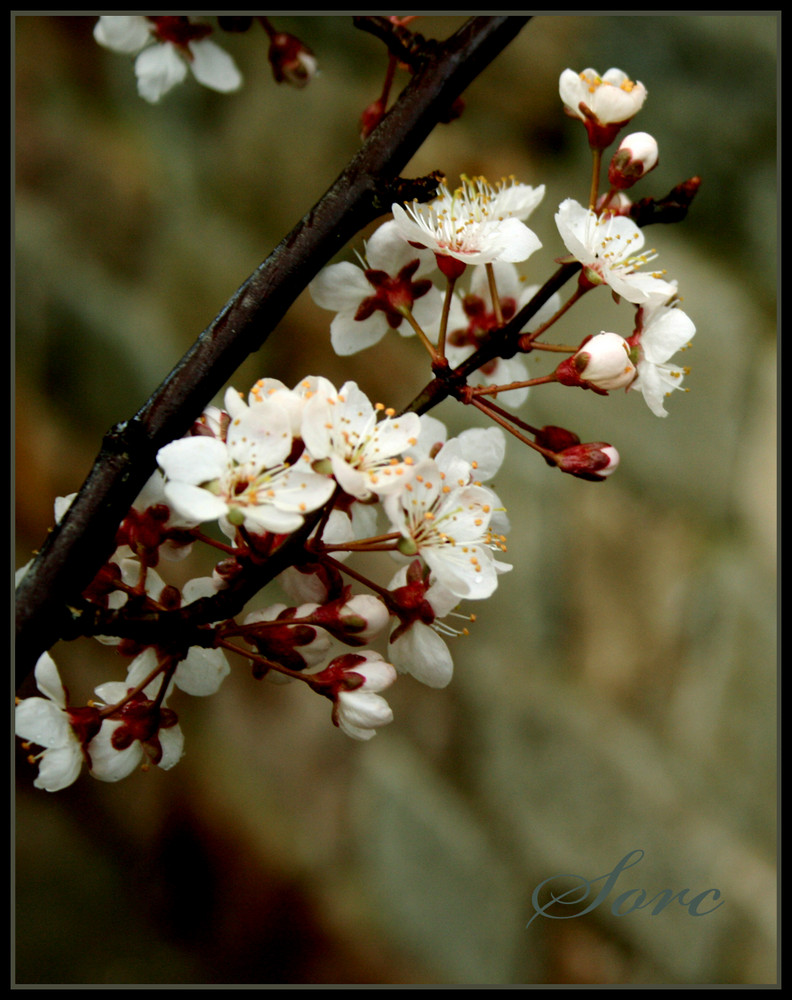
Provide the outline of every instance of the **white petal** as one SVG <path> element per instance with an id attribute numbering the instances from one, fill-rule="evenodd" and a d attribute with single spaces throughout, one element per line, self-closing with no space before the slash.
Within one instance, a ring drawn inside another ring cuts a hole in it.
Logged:
<path id="1" fill-rule="evenodd" d="M 670 308 L 652 318 L 641 337 L 641 345 L 646 359 L 652 363 L 663 363 L 669 360 L 677 351 L 686 346 L 696 333 L 695 325 L 684 312 L 675 308 Z"/>
<path id="2" fill-rule="evenodd" d="M 369 740 L 374 734 L 374 727 L 385 725 L 393 720 L 393 714 L 386 700 L 376 693 L 369 691 L 358 690 L 339 693 L 337 717 L 339 727 L 348 735 L 356 739 Z"/>
<path id="3" fill-rule="evenodd" d="M 374 290 L 361 268 L 349 262 L 342 262 L 325 267 L 309 285 L 309 291 L 316 304 L 323 308 L 339 312 L 356 312 L 363 299 L 372 295 Z"/>
<path id="4" fill-rule="evenodd" d="M 97 686 L 94 690 L 96 695 L 104 705 L 114 705 L 122 701 L 128 693 L 128 689 L 125 683 L 117 681 L 110 681 Z"/>
<path id="5" fill-rule="evenodd" d="M 189 47 L 193 57 L 190 67 L 196 79 L 202 84 L 218 92 L 227 93 L 237 90 L 242 85 L 242 76 L 231 56 L 209 38 L 198 41 L 190 42 Z"/>
<path id="6" fill-rule="evenodd" d="M 498 241 L 502 244 L 502 248 L 492 259 L 515 263 L 524 261 L 543 245 L 536 234 L 517 218 L 507 218 L 497 224 Z"/>
<path id="7" fill-rule="evenodd" d="M 433 688 L 445 688 L 449 683 L 453 674 L 453 661 L 447 645 L 434 629 L 420 622 L 416 622 L 389 645 L 391 658 L 400 671 L 410 673 L 416 680 Z"/>
<path id="8" fill-rule="evenodd" d="M 168 501 L 182 516 L 187 517 L 200 523 L 215 520 L 228 513 L 228 505 L 225 500 L 197 486 L 193 486 L 183 482 L 170 482 L 166 484 L 165 490 Z"/>
<path id="9" fill-rule="evenodd" d="M 91 762 L 90 773 L 97 779 L 108 782 L 115 782 L 121 780 L 131 774 L 143 760 L 144 752 L 139 741 L 134 742 L 124 750 L 116 750 L 111 743 L 112 735 L 123 723 L 119 720 L 105 720 L 99 732 L 89 744 L 87 750 Z"/>
<path id="10" fill-rule="evenodd" d="M 67 746 L 72 738 L 76 743 L 66 714 L 48 699 L 33 697 L 22 700 L 15 708 L 15 733 L 22 739 L 46 748 Z"/>
<path id="11" fill-rule="evenodd" d="M 159 730 L 158 735 L 162 751 L 162 756 L 157 766 L 164 770 L 172 768 L 183 757 L 184 747 L 184 737 L 180 726 L 176 725 L 171 727 Z"/>
<path id="12" fill-rule="evenodd" d="M 78 777 L 82 767 L 83 759 L 79 744 L 75 740 L 73 744 L 63 747 L 46 750 L 39 760 L 39 772 L 33 786 L 53 792 L 60 790 L 71 785 Z"/>
<path id="13" fill-rule="evenodd" d="M 142 51 L 138 56 L 135 63 L 135 71 L 137 78 L 139 95 L 151 103 L 155 103 L 174 86 L 183 81 L 187 74 L 187 66 L 170 44 L 156 44 Z"/>
<path id="14" fill-rule="evenodd" d="M 376 344 L 383 338 L 390 328 L 385 315 L 382 311 L 376 310 L 367 319 L 356 320 L 350 312 L 339 313 L 333 320 L 330 327 L 331 344 L 336 354 L 340 356 L 347 356 L 358 352 Z"/>
<path id="15" fill-rule="evenodd" d="M 234 418 L 229 427 L 227 437 L 228 456 L 240 465 L 248 464 L 253 475 L 280 465 L 288 456 L 292 448 L 291 419 L 288 410 L 274 399 L 266 399 L 245 409 L 244 413 Z"/>
<path id="16" fill-rule="evenodd" d="M 136 53 L 151 39 L 150 25 L 145 17 L 132 15 L 118 16 L 105 15 L 100 17 L 94 28 L 94 38 L 102 45 L 115 51 L 123 53 Z"/>
<path id="17" fill-rule="evenodd" d="M 37 662 L 34 675 L 39 691 L 61 708 L 66 708 L 66 691 L 62 682 L 56 665 L 49 653 L 45 652 L 39 658 Z"/>
<path id="18" fill-rule="evenodd" d="M 366 243 L 366 259 L 371 269 L 384 271 L 394 278 L 402 268 L 412 261 L 418 259 L 420 263 L 412 279 L 413 280 L 435 269 L 436 265 L 434 254 L 411 246 L 403 239 L 396 224 L 392 219 L 380 226 Z"/>
<path id="19" fill-rule="evenodd" d="M 216 693 L 225 677 L 230 673 L 230 667 L 223 652 L 218 649 L 203 649 L 199 647 L 191 647 L 186 658 L 177 667 L 174 678 L 177 687 L 192 696 L 207 696 Z"/>
<path id="20" fill-rule="evenodd" d="M 220 478 L 228 469 L 228 450 L 226 444 L 218 439 L 201 435 L 179 439 L 170 443 L 159 450 L 157 457 L 158 464 L 169 480 L 197 485 Z M 167 485 L 165 491 L 167 495 Z"/>
<path id="21" fill-rule="evenodd" d="M 451 545 L 428 548 L 421 553 L 441 584 L 460 598 L 475 599 L 484 599 L 492 595 L 497 588 L 497 579 L 491 551 L 475 545 L 468 546 Z"/>

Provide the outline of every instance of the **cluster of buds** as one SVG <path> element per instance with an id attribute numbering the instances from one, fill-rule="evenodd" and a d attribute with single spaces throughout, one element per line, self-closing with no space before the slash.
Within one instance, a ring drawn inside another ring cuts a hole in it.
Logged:
<path id="1" fill-rule="evenodd" d="M 656 165 L 656 144 L 643 132 L 626 137 L 610 164 L 608 193 L 600 199 L 597 180 L 601 153 L 643 104 L 647 91 L 619 71 L 575 73 L 561 74 L 560 91 L 566 110 L 585 124 L 595 166 L 589 207 L 565 198 L 555 214 L 566 276 L 580 272 L 574 292 L 562 302 L 558 282 L 531 283 L 522 270 L 543 246 L 527 222 L 544 198 L 545 186 L 463 177 L 456 189 L 441 184 L 432 202 L 392 205 L 392 217 L 375 231 L 357 259 L 328 266 L 309 286 L 316 304 L 335 313 L 329 329 L 332 346 L 343 356 L 371 347 L 393 332 L 416 339 L 428 354 L 432 381 L 401 413 L 371 401 L 354 381 L 337 388 L 322 376 L 308 376 L 291 388 L 274 378 L 260 378 L 245 395 L 229 388 L 221 406 L 209 406 L 185 437 L 161 448 L 156 471 L 117 531 L 115 553 L 83 595 L 79 615 L 85 631 L 132 658 L 125 681 L 101 684 L 87 706 L 72 706 L 49 653 L 41 657 L 35 675 L 42 697 L 26 698 L 17 706 L 17 731 L 40 766 L 36 785 L 54 791 L 73 782 L 84 764 L 98 779 L 115 781 L 143 763 L 169 768 L 181 757 L 183 739 L 175 711 L 166 704 L 175 687 L 192 696 L 214 695 L 231 669 L 227 656 L 235 654 L 257 678 L 296 682 L 332 701 L 332 722 L 353 739 L 370 739 L 393 715 L 382 693 L 404 672 L 430 687 L 443 688 L 453 677 L 450 638 L 464 632 L 447 621 L 461 602 L 488 599 L 511 566 L 501 560 L 509 520 L 492 482 L 505 459 L 507 432 L 540 454 L 549 465 L 580 479 L 600 483 L 616 471 L 620 455 L 610 443 L 586 441 L 560 424 L 535 427 L 517 413 L 536 386 L 553 383 L 606 395 L 617 390 L 639 390 L 653 413 L 665 417 L 664 397 L 682 384 L 683 372 L 670 360 L 696 333 L 693 324 L 677 306 L 677 284 L 655 269 L 623 192 Z M 546 334 L 583 296 L 604 285 L 632 319 L 625 337 L 613 331 L 589 332 L 575 345 L 553 344 Z M 208 43 L 179 18 L 101 18 L 97 33 L 141 28 L 191 52 Z M 183 558 L 195 543 L 211 545 L 218 553 L 214 573 L 176 588 L 158 576 L 161 559 Z M 493 423 L 454 436 L 425 410 L 448 396 L 475 408 Z M 272 32 L 276 76 L 308 72 L 302 47 Z M 237 620 L 251 596 L 275 579 L 290 603 L 267 604 Z M 528 377 L 527 354 L 567 355 L 549 374 Z M 389 580 L 374 578 L 370 556 L 386 552 L 394 561 Z M 56 503 L 56 517 L 69 505 L 66 498 Z"/>

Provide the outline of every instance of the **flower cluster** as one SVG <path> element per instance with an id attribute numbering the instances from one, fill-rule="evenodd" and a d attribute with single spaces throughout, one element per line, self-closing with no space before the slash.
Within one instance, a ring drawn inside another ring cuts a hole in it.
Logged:
<path id="1" fill-rule="evenodd" d="M 292 389 L 273 379 L 259 380 L 245 397 L 229 389 L 222 409 L 210 407 L 188 435 L 160 449 L 157 471 L 119 529 L 117 550 L 90 590 L 91 603 L 104 609 L 97 617 L 111 632 L 96 637 L 117 645 L 120 655 L 135 653 L 124 682 L 103 683 L 85 708 L 71 705 L 49 653 L 41 658 L 35 675 L 42 697 L 25 698 L 17 705 L 17 734 L 35 750 L 30 757 L 40 765 L 36 786 L 55 791 L 73 782 L 84 764 L 99 780 L 116 781 L 148 762 L 169 769 L 182 755 L 183 739 L 176 712 L 165 704 L 175 688 L 199 697 L 215 693 L 230 670 L 227 653 L 236 653 L 248 660 L 255 676 L 299 681 L 333 701 L 332 722 L 355 739 L 368 739 L 393 716 L 381 692 L 401 673 L 411 673 L 429 686 L 443 687 L 451 680 L 452 660 L 444 640 L 456 631 L 442 621 L 463 599 L 480 600 L 493 594 L 499 574 L 511 568 L 495 556 L 504 548 L 503 537 L 493 533 L 501 507 L 499 497 L 476 476 L 480 465 L 486 478 L 497 472 L 504 454 L 503 434 L 495 428 L 449 440 L 444 426 L 434 419 L 374 406 L 353 381 L 337 389 L 325 378 L 307 377 Z M 145 645 L 112 638 L 112 623 L 125 611 L 128 625 L 138 616 L 191 611 L 205 601 L 212 640 L 175 653 L 170 643 Z M 233 592 L 248 571 L 291 545 L 290 569 L 280 574 L 280 586 L 295 603 L 266 605 L 238 620 L 211 612 L 213 598 Z M 218 547 L 222 556 L 212 577 L 191 581 L 180 590 L 165 584 L 153 567 L 178 544 L 184 546 L 198 539 Z M 349 565 L 352 557 L 385 550 L 403 567 L 382 584 Z M 208 538 L 200 527 L 214 521 L 230 544 Z M 385 654 L 365 647 L 381 637 Z"/>
<path id="2" fill-rule="evenodd" d="M 671 359 L 696 333 L 692 322 L 678 306 L 677 283 L 658 270 L 625 193 L 657 164 L 657 143 L 644 132 L 624 138 L 610 164 L 607 193 L 599 194 L 600 154 L 644 103 L 647 91 L 620 72 L 562 73 L 559 92 L 567 112 L 584 122 L 592 151 L 593 177 L 588 207 L 566 197 L 554 217 L 566 255 L 544 286 L 524 271 L 542 245 L 526 222 L 544 199 L 545 186 L 464 177 L 454 190 L 441 183 L 432 201 L 392 204 L 392 217 L 372 234 L 355 263 L 335 262 L 316 277 L 309 288 L 317 305 L 334 313 L 329 338 L 340 356 L 370 348 L 392 331 L 416 338 L 429 355 L 432 378 L 421 396 L 400 412 L 375 403 L 352 380 L 337 388 L 326 377 L 310 375 L 291 388 L 275 378 L 260 378 L 246 394 L 228 388 L 221 406 L 209 406 L 185 436 L 160 448 L 155 472 L 117 531 L 115 552 L 85 592 L 75 613 L 89 633 L 130 659 L 125 681 L 102 683 L 86 706 L 73 705 L 48 652 L 35 669 L 40 696 L 18 702 L 15 728 L 40 768 L 35 785 L 53 791 L 73 783 L 84 764 L 95 778 L 115 782 L 143 764 L 168 769 L 180 759 L 184 740 L 171 700 L 176 688 L 193 697 L 215 694 L 237 657 L 258 678 L 301 683 L 332 702 L 331 722 L 354 739 L 367 740 L 393 717 L 383 693 L 405 672 L 432 688 L 446 687 L 453 675 L 452 637 L 468 631 L 449 622 L 461 602 L 489 599 L 511 566 L 502 560 L 509 523 L 493 482 L 505 458 L 507 432 L 539 453 L 550 466 L 580 479 L 601 483 L 618 469 L 619 452 L 605 441 L 588 442 L 563 425 L 535 426 L 514 411 L 525 406 L 534 385 L 553 384 L 590 390 L 602 397 L 620 389 L 640 391 L 653 414 L 666 417 L 665 396 L 681 386 L 684 373 Z M 155 101 L 189 64 L 197 77 L 224 90 L 239 81 L 203 31 L 185 17 L 101 17 L 95 32 L 101 43 L 140 53 L 137 64 L 141 93 Z M 576 344 L 558 344 L 547 338 L 557 320 L 594 289 L 606 287 L 630 323 L 624 334 L 586 329 Z M 218 554 L 213 573 L 177 588 L 159 577 L 160 559 L 183 558 L 197 542 L 212 547 Z M 450 396 L 493 421 L 452 436 L 426 409 Z M 279 599 L 251 611 L 248 603 L 271 582 L 279 586 Z M 529 377 L 529 355 L 556 357 L 554 370 Z M 300 54 L 287 38 L 270 36 L 290 61 Z M 385 551 L 394 562 L 385 580 L 376 578 Z M 565 301 L 558 290 L 576 273 L 576 287 Z M 60 518 L 71 500 L 55 503 Z"/>

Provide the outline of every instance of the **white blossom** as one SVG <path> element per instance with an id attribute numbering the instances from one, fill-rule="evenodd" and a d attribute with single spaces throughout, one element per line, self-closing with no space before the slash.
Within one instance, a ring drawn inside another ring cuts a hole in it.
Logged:
<path id="1" fill-rule="evenodd" d="M 580 104 L 584 105 L 594 120 L 601 125 L 626 123 L 643 107 L 647 94 L 643 83 L 631 81 L 623 71 L 613 67 L 601 76 L 594 69 L 588 68 L 579 73 L 567 68 L 562 72 L 559 82 L 559 94 L 568 113 L 585 121 L 588 116 L 581 111 Z"/>
<path id="2" fill-rule="evenodd" d="M 346 493 L 359 499 L 366 499 L 374 495 L 381 496 L 399 489 L 412 473 L 411 465 L 401 459 L 402 453 L 415 443 L 419 430 L 419 417 L 412 412 L 397 417 L 391 412 L 379 419 L 380 410 L 371 403 L 355 382 L 346 382 L 338 393 L 330 396 L 316 395 L 306 403 L 303 416 L 302 437 L 313 460 L 328 460 L 338 483 Z"/>
<path id="3" fill-rule="evenodd" d="M 402 551 L 406 554 L 418 554 L 432 570 L 437 581 L 458 597 L 481 599 L 491 596 L 497 586 L 497 574 L 512 567 L 497 562 L 493 554 L 490 524 L 497 498 L 488 488 L 476 485 L 452 487 L 434 459 L 417 464 L 413 478 L 400 493 L 385 498 L 383 504 L 394 529 L 400 532 L 405 541 Z"/>
<path id="4" fill-rule="evenodd" d="M 302 525 L 305 514 L 323 505 L 333 492 L 334 484 L 330 478 L 311 472 L 309 457 L 304 454 L 294 465 L 288 462 L 293 446 L 290 413 L 271 398 L 249 406 L 231 389 L 225 400 L 231 418 L 226 441 L 204 436 L 187 437 L 165 446 L 158 454 L 158 462 L 167 477 L 165 492 L 169 502 L 185 516 L 203 522 L 218 519 L 227 536 L 234 537 L 236 526 L 243 525 L 251 532 L 291 533 Z"/>
<path id="5" fill-rule="evenodd" d="M 136 15 L 102 15 L 94 27 L 94 37 L 100 44 L 117 52 L 128 54 L 138 53 L 135 66 L 139 95 L 151 103 L 155 103 L 170 90 L 185 79 L 189 69 L 198 82 L 211 89 L 224 93 L 233 91 L 241 87 L 242 77 L 231 56 L 205 35 L 212 31 L 208 26 L 190 24 L 186 17 L 165 16 L 152 18 Z"/>
<path id="6" fill-rule="evenodd" d="M 443 636 L 457 635 L 458 631 L 439 620 L 450 614 L 459 602 L 459 598 L 436 581 L 418 583 L 421 607 L 417 609 L 412 621 L 401 622 L 392 630 L 388 648 L 390 660 L 400 673 L 408 673 L 421 683 L 433 688 L 444 688 L 450 683 L 453 673 L 453 659 L 449 648 Z M 408 566 L 400 569 L 391 581 L 388 590 L 395 591 L 408 585 Z"/>
<path id="7" fill-rule="evenodd" d="M 668 416 L 663 399 L 673 391 L 682 388 L 682 381 L 688 369 L 669 363 L 673 355 L 688 346 L 696 331 L 695 325 L 681 309 L 655 301 L 642 309 L 642 327 L 640 333 L 632 339 L 637 343 L 637 377 L 630 388 L 641 391 L 650 410 L 659 417 Z"/>
<path id="8" fill-rule="evenodd" d="M 151 733 L 148 725 L 137 718 L 109 718 L 104 720 L 101 729 L 88 746 L 92 775 L 102 781 L 111 782 L 122 780 L 150 759 L 163 770 L 171 769 L 183 756 L 184 736 L 173 712 L 165 708 L 165 702 L 174 684 L 172 679 L 157 711 L 168 713 L 167 721 Z M 124 682 L 107 682 L 95 688 L 96 695 L 106 707 L 111 707 L 124 701 L 130 693 L 141 684 L 157 666 L 157 654 L 153 648 L 147 648 L 131 662 Z M 156 676 L 137 697 L 144 701 L 153 701 L 159 694 L 162 679 Z"/>
<path id="9" fill-rule="evenodd" d="M 397 203 L 392 206 L 394 220 L 403 239 L 412 244 L 430 249 L 440 257 L 451 257 L 465 264 L 483 264 L 498 261 L 522 262 L 541 247 L 540 239 L 523 223 L 544 196 L 544 185 L 535 188 L 522 184 L 502 182 L 494 188 L 482 178 L 463 178 L 461 185 L 452 192 L 443 183 L 439 187 L 440 196 L 426 205 L 415 201 L 404 206 Z"/>
<path id="10" fill-rule="evenodd" d="M 630 358 L 630 349 L 627 341 L 616 333 L 603 331 L 587 340 L 571 359 L 582 380 L 601 390 L 607 391 L 628 387 L 636 378 L 636 370 Z"/>
<path id="11" fill-rule="evenodd" d="M 45 652 L 39 657 L 35 669 L 37 687 L 44 697 L 32 697 L 21 700 L 15 709 L 15 733 L 22 739 L 45 749 L 37 756 L 39 771 L 33 786 L 50 791 L 58 791 L 72 784 L 79 775 L 84 760 L 81 743 L 72 727 L 67 709 L 67 695 L 56 666 L 50 654 Z"/>
<path id="12" fill-rule="evenodd" d="M 639 269 L 656 257 L 654 251 L 642 253 L 645 239 L 642 230 L 629 218 L 608 213 L 598 216 L 572 199 L 567 199 L 560 206 L 555 218 L 559 233 L 568 251 L 583 265 L 586 278 L 591 282 L 608 284 L 614 293 L 635 304 L 645 304 L 654 296 L 669 298 L 675 292 L 674 285 L 663 279 L 660 272 L 645 273 Z"/>
<path id="13" fill-rule="evenodd" d="M 393 718 L 392 710 L 385 699 L 378 693 L 391 685 L 397 678 L 397 670 L 378 653 L 369 650 L 356 655 L 356 662 L 346 671 L 347 675 L 354 674 L 363 678 L 363 684 L 352 689 L 339 688 L 334 702 L 333 721 L 346 735 L 359 740 L 369 740 L 374 736 L 376 729 L 391 722 Z"/>
<path id="14" fill-rule="evenodd" d="M 415 331 L 405 317 L 409 311 L 426 335 L 432 336 L 438 327 L 442 309 L 442 296 L 426 276 L 436 269 L 434 254 L 410 245 L 401 237 L 394 221 L 388 221 L 378 228 L 365 245 L 362 267 L 348 262 L 333 264 L 322 270 L 308 288 L 316 304 L 337 314 L 332 320 L 330 330 L 333 349 L 339 355 L 351 355 L 380 341 L 389 330 L 396 330 L 403 336 L 413 336 Z"/>

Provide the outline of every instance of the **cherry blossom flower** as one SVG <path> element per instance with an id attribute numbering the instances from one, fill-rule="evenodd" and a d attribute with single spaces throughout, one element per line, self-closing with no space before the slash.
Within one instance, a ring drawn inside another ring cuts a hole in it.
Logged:
<path id="1" fill-rule="evenodd" d="M 312 686 L 333 700 L 333 723 L 349 736 L 359 740 L 368 740 L 375 736 L 375 729 L 392 722 L 393 714 L 387 702 L 379 693 L 391 685 L 397 678 L 397 672 L 393 665 L 385 661 L 381 654 L 367 650 L 359 653 L 345 654 L 334 659 L 326 669 L 312 678 Z"/>
<path id="2" fill-rule="evenodd" d="M 290 416 L 286 409 L 268 398 L 249 407 L 234 390 L 229 390 L 224 400 L 231 419 L 226 441 L 204 436 L 187 437 L 171 443 L 158 452 L 158 462 L 167 478 L 165 492 L 169 502 L 183 515 L 202 522 L 218 519 L 225 533 L 233 539 L 237 525 L 252 532 L 292 533 L 302 525 L 305 514 L 323 505 L 336 487 L 332 480 L 311 470 L 309 457 L 304 454 L 292 465 L 289 461 L 293 448 Z"/>
<path id="3" fill-rule="evenodd" d="M 223 681 L 230 673 L 230 667 L 222 650 L 193 646 L 189 648 L 185 658 L 179 662 L 172 680 L 177 688 L 194 697 L 205 697 L 216 693 Z"/>
<path id="4" fill-rule="evenodd" d="M 416 202 L 403 206 L 397 203 L 392 206 L 394 221 L 402 238 L 412 245 L 429 249 L 435 253 L 441 266 L 446 257 L 466 265 L 491 263 L 498 260 L 513 262 L 524 261 L 542 245 L 536 234 L 525 225 L 524 221 L 540 202 L 544 194 L 544 185 L 536 188 L 523 184 L 501 182 L 493 188 L 484 178 L 463 178 L 460 186 L 451 193 L 444 183 L 438 186 L 439 196 L 427 205 Z"/>
<path id="5" fill-rule="evenodd" d="M 211 89 L 225 93 L 236 90 L 241 86 L 242 78 L 231 56 L 207 37 L 213 30 L 207 25 L 194 23 L 184 16 L 102 15 L 94 27 L 94 38 L 102 45 L 115 51 L 127 54 L 138 53 L 135 68 L 139 95 L 151 103 L 155 103 L 173 87 L 185 79 L 189 69 L 198 82 Z"/>
<path id="6" fill-rule="evenodd" d="M 646 89 L 642 83 L 631 81 L 623 71 L 611 67 L 602 77 L 593 69 L 589 68 L 579 73 L 567 68 L 562 72 L 559 82 L 559 91 L 566 113 L 583 121 L 589 134 L 589 141 L 593 147 L 603 149 L 611 143 L 622 126 L 628 122 L 642 107 L 647 95 Z"/>
<path id="7" fill-rule="evenodd" d="M 555 218 L 559 233 L 567 249 L 583 266 L 583 279 L 591 284 L 608 284 L 614 293 L 635 304 L 645 304 L 654 296 L 667 299 L 674 294 L 675 287 L 657 272 L 645 273 L 638 269 L 655 258 L 654 252 L 642 253 L 644 234 L 631 219 L 606 213 L 598 216 L 572 199 L 567 199 L 560 206 Z"/>
<path id="8" fill-rule="evenodd" d="M 441 295 L 426 276 L 435 269 L 435 259 L 432 253 L 414 247 L 403 240 L 394 221 L 389 221 L 380 226 L 366 243 L 362 268 L 349 262 L 334 264 L 322 270 L 310 285 L 309 290 L 317 305 L 337 313 L 331 323 L 331 343 L 337 355 L 350 355 L 375 344 L 390 330 L 396 330 L 403 336 L 414 336 L 415 330 L 404 318 L 409 311 L 426 334 L 430 336 L 439 324 L 442 307 Z"/>
<path id="9" fill-rule="evenodd" d="M 668 416 L 662 400 L 673 391 L 682 388 L 682 380 L 688 369 L 668 363 L 674 354 L 688 346 L 696 331 L 695 325 L 681 309 L 654 300 L 640 310 L 639 331 L 628 340 L 634 347 L 637 357 L 637 378 L 629 388 L 641 391 L 650 410 L 659 417 Z"/>
<path id="10" fill-rule="evenodd" d="M 17 736 L 45 749 L 34 758 L 38 761 L 39 771 L 33 786 L 50 791 L 58 791 L 72 784 L 78 777 L 85 759 L 83 753 L 81 741 L 72 725 L 71 715 L 67 707 L 67 693 L 60 678 L 57 668 L 50 654 L 46 652 L 40 656 L 35 668 L 35 677 L 38 689 L 45 696 L 22 699 L 17 705 L 15 712 L 15 731 Z M 98 731 L 100 723 L 96 720 L 93 732 Z"/>
<path id="11" fill-rule="evenodd" d="M 172 768 L 183 756 L 184 738 L 175 713 L 164 705 L 164 697 L 158 705 L 157 699 L 162 681 L 157 677 L 141 691 L 129 697 L 131 692 L 141 684 L 157 666 L 157 655 L 154 649 L 148 648 L 131 662 L 125 682 L 108 682 L 97 687 L 94 691 L 107 708 L 124 702 L 117 715 L 104 720 L 100 731 L 88 747 L 92 774 L 103 781 L 115 782 L 123 779 L 149 760 L 164 771 Z M 173 679 L 165 696 L 171 690 Z"/>
<path id="12" fill-rule="evenodd" d="M 379 409 L 374 407 L 355 382 L 346 382 L 337 394 L 326 396 L 318 394 L 306 403 L 303 416 L 302 437 L 313 460 L 327 460 L 338 483 L 346 493 L 359 499 L 385 495 L 401 488 L 412 472 L 411 464 L 398 457 L 417 440 L 420 424 L 419 418 L 414 412 L 397 417 L 391 413 L 378 421 Z"/>
<path id="13" fill-rule="evenodd" d="M 505 458 L 506 444 L 505 434 L 499 427 L 467 428 L 454 437 L 447 440 L 447 430 L 442 422 L 428 414 L 421 414 L 421 430 L 418 442 L 407 454 L 417 462 L 433 457 L 448 484 L 458 487 L 487 483 L 497 475 Z M 509 531 L 509 523 L 505 509 L 490 485 L 493 504 L 489 530 L 500 533 Z"/>
<path id="14" fill-rule="evenodd" d="M 453 674 L 453 658 L 443 635 L 460 634 L 456 630 L 440 621 L 456 607 L 460 599 L 434 580 L 424 571 L 420 560 L 414 560 L 410 565 L 401 568 L 390 582 L 389 588 L 399 608 L 399 621 L 392 631 L 389 641 L 389 654 L 391 661 L 400 673 L 410 673 L 416 680 L 433 688 L 444 688 L 449 684 Z"/>
<path id="15" fill-rule="evenodd" d="M 165 477 L 158 468 L 149 479 L 117 531 L 115 561 L 129 554 L 144 560 L 148 566 L 157 566 L 160 556 L 172 561 L 182 560 L 188 556 L 192 549 L 192 541 L 186 532 L 197 526 L 197 521 L 182 516 L 169 506 L 165 492 Z"/>
<path id="16" fill-rule="evenodd" d="M 491 596 L 497 586 L 497 574 L 512 568 L 495 560 L 489 528 L 497 498 L 488 488 L 476 485 L 452 487 L 435 461 L 430 459 L 417 464 L 413 478 L 400 493 L 385 497 L 383 505 L 395 530 L 400 532 L 404 540 L 401 550 L 404 554 L 418 554 L 432 570 L 437 581 L 458 597 L 481 599 Z"/>

